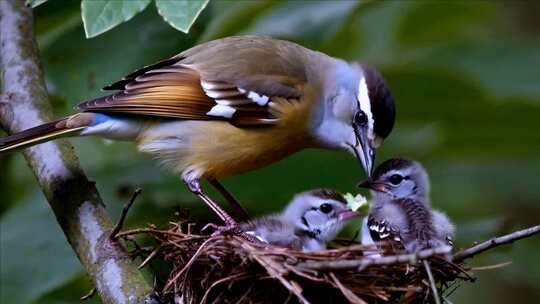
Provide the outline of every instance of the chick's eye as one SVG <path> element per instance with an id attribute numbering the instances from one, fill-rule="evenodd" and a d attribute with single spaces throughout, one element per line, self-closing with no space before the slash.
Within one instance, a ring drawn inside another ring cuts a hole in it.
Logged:
<path id="1" fill-rule="evenodd" d="M 319 209 L 322 210 L 320 211 L 326 214 L 331 212 L 333 208 L 332 205 L 325 203 L 321 205 Z"/>
<path id="2" fill-rule="evenodd" d="M 364 111 L 360 110 L 361 111 L 356 112 L 354 119 L 354 123 L 360 126 L 365 126 L 367 122 L 367 116 Z"/>
<path id="3" fill-rule="evenodd" d="M 393 185 L 397 185 L 401 183 L 404 178 L 402 178 L 404 177 L 398 174 L 393 174 L 395 175 L 390 176 L 389 180 Z"/>

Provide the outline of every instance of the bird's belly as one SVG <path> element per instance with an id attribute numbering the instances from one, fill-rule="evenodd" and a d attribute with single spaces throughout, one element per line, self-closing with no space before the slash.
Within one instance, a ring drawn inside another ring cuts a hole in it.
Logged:
<path id="1" fill-rule="evenodd" d="M 208 128 L 208 133 L 204 134 L 201 133 L 193 138 L 192 153 L 190 153 L 189 162 L 202 169 L 206 177 L 216 178 L 244 173 L 253 170 L 261 168 L 280 160 L 308 146 L 306 138 L 297 138 L 302 136 L 297 136 L 292 132 L 286 132 L 278 128 L 272 127 L 265 127 L 245 129 L 235 127 L 229 124 L 214 123 Z"/>
<path id="2" fill-rule="evenodd" d="M 255 128 L 238 128 L 226 122 L 212 121 L 177 121 L 173 122 L 161 123 L 150 128 L 142 134 L 139 140 L 139 147 L 141 151 L 154 154 L 166 165 L 179 173 L 189 167 L 198 170 L 202 176 L 209 178 L 217 178 L 239 174 L 260 168 L 282 159 L 293 153 L 310 146 L 311 140 L 301 132 L 272 126 Z"/>

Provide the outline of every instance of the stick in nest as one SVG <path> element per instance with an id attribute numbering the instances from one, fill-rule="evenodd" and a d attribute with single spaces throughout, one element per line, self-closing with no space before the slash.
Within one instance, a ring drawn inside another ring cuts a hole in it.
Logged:
<path id="1" fill-rule="evenodd" d="M 157 258 L 162 259 L 169 264 L 171 269 L 162 295 L 172 297 L 181 295 L 185 304 L 208 302 L 257 303 L 284 303 L 292 294 L 300 303 L 323 303 L 331 301 L 338 303 L 372 303 L 392 303 L 402 301 L 413 303 L 431 295 L 435 304 L 441 301 L 440 295 L 445 295 L 452 286 L 451 282 L 475 280 L 462 265 L 455 262 L 492 248 L 537 233 L 539 229 L 534 227 L 476 245 L 455 255 L 452 262 L 443 257 L 449 254 L 450 248 L 443 247 L 421 251 L 415 254 L 404 254 L 373 259 L 364 256 L 364 250 L 373 249 L 368 246 L 356 245 L 318 252 L 303 252 L 263 244 L 251 243 L 238 237 L 208 236 L 199 234 L 187 220 L 172 224 L 169 229 L 161 230 L 154 227 L 135 229 L 116 234 L 118 238 L 142 233 L 151 237 L 158 243 L 154 251 L 146 252 L 145 263 Z M 426 271 L 419 271 L 423 265 Z"/>
<path id="2" fill-rule="evenodd" d="M 432 295 L 436 304 L 440 304 L 440 299 L 438 294 L 438 290 L 436 286 L 435 280 L 432 273 L 431 269 L 427 260 L 423 260 L 423 264 L 424 266 L 430 282 L 430 286 L 432 290 Z"/>
<path id="3" fill-rule="evenodd" d="M 129 210 L 133 204 L 136 199 L 142 191 L 142 189 L 141 188 L 137 188 L 134 192 L 130 200 L 125 204 L 121 213 L 121 215 L 117 223 L 111 232 L 112 233 L 108 236 L 111 240 L 115 240 L 118 238 L 118 234 L 121 230 L 122 229 Z"/>

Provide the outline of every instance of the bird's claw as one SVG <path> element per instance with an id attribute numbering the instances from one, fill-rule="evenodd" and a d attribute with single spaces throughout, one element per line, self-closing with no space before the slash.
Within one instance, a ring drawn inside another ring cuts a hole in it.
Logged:
<path id="1" fill-rule="evenodd" d="M 249 234 L 244 231 L 237 225 L 229 224 L 224 226 L 220 226 L 212 223 L 209 223 L 203 227 L 201 231 L 205 232 L 211 229 L 213 230 L 210 236 L 238 236 L 250 242 L 255 243 L 260 243 L 263 242 L 254 236 Z"/>
<path id="2" fill-rule="evenodd" d="M 202 229 L 203 232 L 210 231 L 210 229 L 213 230 L 211 236 L 226 235 L 235 235 L 242 234 L 243 232 L 239 227 L 238 225 L 230 224 L 224 226 L 220 226 L 212 223 L 208 223 L 210 224 L 205 225 Z"/>
<path id="3" fill-rule="evenodd" d="M 211 231 L 209 230 L 211 229 L 215 231 L 219 230 L 219 227 L 221 227 L 217 225 L 212 223 L 209 223 L 205 225 L 201 230 L 203 232 Z"/>

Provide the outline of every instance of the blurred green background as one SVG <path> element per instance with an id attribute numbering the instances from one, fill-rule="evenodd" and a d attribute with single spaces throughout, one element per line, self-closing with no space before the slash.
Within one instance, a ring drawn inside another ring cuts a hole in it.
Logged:
<path id="1" fill-rule="evenodd" d="M 255 33 L 288 39 L 338 57 L 370 63 L 378 67 L 388 81 L 397 101 L 397 123 L 393 133 L 379 152 L 378 161 L 394 156 L 405 156 L 421 160 L 431 173 L 433 204 L 447 213 L 458 225 L 457 240 L 458 247 L 540 222 L 540 189 L 538 179 L 540 171 L 540 3 L 533 1 L 398 1 L 376 2 L 334 1 L 329 2 L 221 1 L 212 0 L 187 36 L 165 24 L 152 5 L 131 20 L 96 38 L 85 40 L 78 1 L 50 1 L 35 9 L 37 31 L 43 65 L 56 116 L 68 114 L 78 102 L 101 94 L 99 89 L 137 68 L 171 56 L 199 42 L 236 34 Z M 0 156 L 0 303 L 74 303 L 92 287 L 67 243 L 21 154 Z M 210 217 L 208 210 L 186 191 L 179 178 L 160 170 L 151 158 L 137 153 L 132 144 L 106 142 L 97 138 L 72 139 L 84 169 L 97 184 L 110 212 L 115 218 L 135 187 L 145 190 L 131 211 L 127 227 L 134 227 L 152 223 L 165 226 L 179 207 L 187 207 L 196 215 Z M 334 187 L 342 191 L 356 191 L 354 186 L 363 176 L 353 158 L 344 152 L 306 151 L 265 169 L 225 180 L 225 184 L 253 214 L 262 214 L 280 209 L 294 193 L 318 186 Z M 476 258 L 473 264 L 478 266 L 513 261 L 505 268 L 478 272 L 478 282 L 464 284 L 448 299 L 455 303 L 531 303 L 540 297 L 540 238 L 536 236 Z M 96 297 L 88 303 L 99 303 Z"/>

